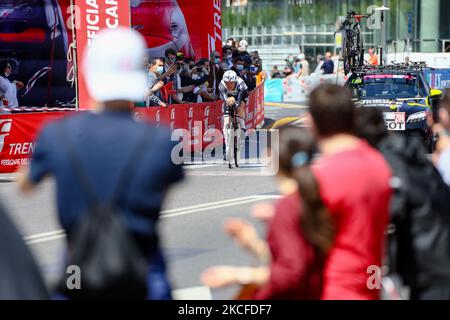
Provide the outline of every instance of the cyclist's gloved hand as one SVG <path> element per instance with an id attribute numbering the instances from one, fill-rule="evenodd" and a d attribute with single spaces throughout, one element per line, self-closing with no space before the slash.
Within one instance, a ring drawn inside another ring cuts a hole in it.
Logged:
<path id="1" fill-rule="evenodd" d="M 236 102 L 234 97 L 229 97 L 227 100 L 227 106 L 231 106 L 235 104 Z"/>

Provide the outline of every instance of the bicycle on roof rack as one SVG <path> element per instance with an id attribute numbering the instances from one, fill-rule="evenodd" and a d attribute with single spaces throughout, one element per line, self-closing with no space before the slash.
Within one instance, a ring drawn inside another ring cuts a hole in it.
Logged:
<path id="1" fill-rule="evenodd" d="M 426 62 L 412 62 L 408 64 L 404 63 L 399 63 L 391 62 L 391 64 L 379 66 L 367 65 L 363 65 L 352 69 L 352 73 L 356 75 L 373 74 L 396 73 L 400 73 L 402 74 L 414 72 L 421 72 L 425 69 L 434 69 L 427 66 Z"/>
<path id="2" fill-rule="evenodd" d="M 346 18 L 338 31 L 343 33 L 342 51 L 342 55 L 344 62 L 344 71 L 345 75 L 349 74 L 353 69 L 364 66 L 364 47 L 362 34 L 361 27 L 361 20 L 366 19 L 371 17 L 371 15 L 360 15 L 356 14 L 354 10 L 348 10 Z"/>

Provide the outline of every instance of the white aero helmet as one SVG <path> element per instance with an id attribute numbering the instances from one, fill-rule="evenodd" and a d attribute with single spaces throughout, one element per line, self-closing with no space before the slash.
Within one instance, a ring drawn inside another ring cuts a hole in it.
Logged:
<path id="1" fill-rule="evenodd" d="M 230 71 L 226 71 L 223 76 L 223 81 L 226 82 L 237 82 L 238 77 L 235 71 L 229 70 Z"/>

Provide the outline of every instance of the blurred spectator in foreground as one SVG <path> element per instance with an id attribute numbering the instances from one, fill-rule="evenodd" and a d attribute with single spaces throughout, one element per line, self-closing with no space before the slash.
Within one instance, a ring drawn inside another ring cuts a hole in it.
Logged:
<path id="1" fill-rule="evenodd" d="M 380 290 L 376 290 L 379 279 L 375 279 L 374 289 L 368 287 L 368 268 L 372 267 L 381 268 L 384 251 L 385 231 L 388 223 L 391 192 L 390 184 L 391 170 L 381 154 L 355 135 L 355 109 L 350 91 L 338 85 L 323 85 L 314 90 L 310 96 L 310 111 L 313 127 L 322 156 L 319 165 L 313 169 L 318 180 L 322 197 L 332 216 L 336 232 L 334 244 L 328 255 L 324 271 L 324 286 L 322 299 L 341 300 L 380 299 Z"/>
<path id="2" fill-rule="evenodd" d="M 375 53 L 375 52 L 374 48 L 369 48 L 368 52 L 369 54 L 369 61 L 368 61 L 370 65 L 374 66 L 378 66 L 379 64 L 378 57 Z"/>
<path id="3" fill-rule="evenodd" d="M 446 183 L 450 186 L 450 89 L 447 89 L 444 95 L 444 97 L 439 106 L 438 113 L 438 119 L 433 119 L 438 121 L 433 124 L 433 130 L 439 137 L 436 147 L 436 151 L 434 155 L 434 160 L 444 179 Z"/>
<path id="4" fill-rule="evenodd" d="M 323 70 L 323 74 L 333 74 L 334 72 L 335 64 L 334 66 L 334 61 L 332 60 L 332 56 L 331 52 L 327 52 L 325 56 L 325 60 L 321 68 Z"/>
<path id="5" fill-rule="evenodd" d="M 24 242 L 23 238 L 7 215 L 2 206 L 0 206 L 0 300 L 42 300 L 49 299 L 48 293 L 38 267 L 28 247 Z"/>
<path id="6" fill-rule="evenodd" d="M 160 89 L 164 86 L 164 82 L 161 80 L 158 81 L 158 77 L 162 75 L 164 71 L 164 64 L 161 58 L 155 58 L 150 62 L 148 76 L 148 85 L 145 92 L 146 107 L 153 106 L 158 106 L 165 107 L 168 105 L 163 101 L 160 93 Z"/>
<path id="7" fill-rule="evenodd" d="M 202 281 L 207 285 L 214 288 L 221 287 L 233 284 L 252 285 L 256 287 L 252 296 L 247 298 L 270 300 L 279 299 L 291 300 L 295 299 L 316 300 L 320 299 L 322 288 L 322 275 L 325 258 L 333 242 L 334 233 L 331 218 L 319 194 L 319 187 L 310 167 L 311 162 L 315 151 L 313 139 L 309 131 L 299 128 L 291 128 L 287 127 L 280 130 L 279 153 L 272 155 L 280 158 L 280 168 L 279 175 L 286 189 L 286 181 L 292 181 L 285 197 L 277 203 L 273 219 L 269 222 L 268 239 L 268 244 L 257 237 L 256 229 L 250 224 L 240 219 L 233 219 L 227 222 L 225 226 L 226 230 L 236 241 L 240 245 L 252 253 L 260 260 L 266 262 L 270 261 L 270 266 L 257 268 L 237 267 L 214 267 L 207 270 L 202 276 Z"/>
<path id="8" fill-rule="evenodd" d="M 428 159 L 423 142 L 420 137 L 401 135 L 389 135 L 386 128 L 382 112 L 374 108 L 357 108 L 357 131 L 359 136 L 366 139 L 372 145 L 380 150 L 390 165 L 393 172 L 392 186 L 394 190 L 390 208 L 391 214 L 391 224 L 389 236 L 389 254 L 388 259 L 389 273 L 384 281 L 389 280 L 397 286 L 387 291 L 386 294 L 391 298 L 409 298 L 413 300 L 446 300 L 450 299 L 450 229 L 450 190 L 444 182 L 438 171 Z M 393 286 L 384 286 L 388 288 Z"/>
<path id="9" fill-rule="evenodd" d="M 95 274 L 110 285 L 116 285 L 110 290 L 102 290 L 103 298 L 146 298 L 144 293 L 128 287 L 130 278 L 144 280 L 148 299 L 171 299 L 171 290 L 166 274 L 165 262 L 159 242 L 158 221 L 164 195 L 169 187 L 183 177 L 182 167 L 174 165 L 171 159 L 172 144 L 170 130 L 134 121 L 132 112 L 133 102 L 141 100 L 147 81 L 146 69 L 139 62 L 146 52 L 145 39 L 137 32 L 123 27 L 100 32 L 87 57 L 84 67 L 89 92 L 98 103 L 96 112 L 84 112 L 49 125 L 40 133 L 30 167 L 24 168 L 19 180 L 22 191 L 30 191 L 48 175 L 53 175 L 56 180 L 58 213 L 62 226 L 67 234 L 69 263 L 75 252 L 81 253 L 84 258 L 100 252 L 96 241 L 83 248 L 78 247 L 81 232 L 90 226 L 83 223 L 101 220 L 93 226 L 98 228 L 98 242 L 107 237 L 115 245 L 109 253 L 115 258 L 127 248 L 130 259 L 125 261 L 118 259 L 113 265 L 101 259 L 94 260 L 99 264 L 116 270 L 121 267 L 139 271 L 143 260 L 145 276 L 141 278 L 136 274 L 129 274 L 126 281 L 117 283 L 116 278 L 108 278 L 106 274 Z M 117 226 L 122 226 L 128 231 L 116 237 L 108 237 L 104 228 L 114 218 Z M 89 270 L 81 270 L 81 289 L 78 294 L 83 298 L 83 279 L 98 271 L 96 267 Z M 107 215 L 104 219 L 99 219 L 108 213 L 99 203 L 114 207 L 120 217 Z M 103 212 L 93 212 L 93 208 L 99 210 Z M 88 216 L 86 212 L 97 214 Z"/>

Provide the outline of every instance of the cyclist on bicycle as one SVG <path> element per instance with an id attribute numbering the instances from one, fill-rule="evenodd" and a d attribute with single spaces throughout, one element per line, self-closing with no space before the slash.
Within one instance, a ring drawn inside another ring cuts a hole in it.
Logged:
<path id="1" fill-rule="evenodd" d="M 245 137 L 246 126 L 245 122 L 246 114 L 246 106 L 249 94 L 247 86 L 242 78 L 238 77 L 234 71 L 230 70 L 224 73 L 222 80 L 219 86 L 220 96 L 224 103 L 225 108 L 223 113 L 225 114 L 223 131 L 225 136 L 226 154 L 228 154 L 228 136 L 226 133 L 231 120 L 229 116 L 231 107 L 235 109 L 237 117 L 237 122 L 242 132 L 240 144 L 242 143 L 243 137 Z"/>

